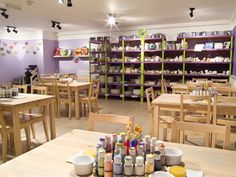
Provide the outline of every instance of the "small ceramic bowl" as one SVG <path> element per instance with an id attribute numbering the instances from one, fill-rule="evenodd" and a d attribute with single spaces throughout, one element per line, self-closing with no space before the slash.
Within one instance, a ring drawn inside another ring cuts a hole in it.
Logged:
<path id="1" fill-rule="evenodd" d="M 159 171 L 155 172 L 149 175 L 149 177 L 175 177 L 173 175 L 167 172 L 162 171 Z"/>
<path id="2" fill-rule="evenodd" d="M 75 157 L 72 161 L 72 162 L 74 166 L 75 173 L 80 176 L 87 175 L 91 174 L 93 171 L 93 165 L 95 160 L 94 157 L 93 157 L 89 155 L 79 155 Z"/>
<path id="3" fill-rule="evenodd" d="M 170 166 L 175 165 L 179 165 L 181 162 L 182 157 L 183 153 L 180 149 L 176 148 L 166 148 L 165 153 L 166 161 L 166 165 Z"/>

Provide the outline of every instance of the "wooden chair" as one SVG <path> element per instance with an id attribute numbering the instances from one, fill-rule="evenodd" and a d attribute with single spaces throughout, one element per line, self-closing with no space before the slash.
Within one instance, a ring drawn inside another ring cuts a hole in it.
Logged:
<path id="1" fill-rule="evenodd" d="M 230 105 L 235 104 L 236 104 L 236 97 L 220 96 L 214 96 L 213 114 L 213 124 L 218 125 L 228 125 L 232 127 L 236 127 L 236 117 L 235 119 L 236 114 L 236 110 Z M 221 104 L 222 105 L 228 105 L 227 108 L 222 108 Z M 215 141 L 215 137 L 212 137 L 213 141 Z"/>
<path id="2" fill-rule="evenodd" d="M 212 82 L 215 83 L 227 84 L 228 83 L 228 79 L 211 79 Z"/>
<path id="3" fill-rule="evenodd" d="M 193 83 L 194 82 L 198 82 L 207 81 L 209 80 L 206 78 L 192 78 Z"/>
<path id="4" fill-rule="evenodd" d="M 28 86 L 26 85 L 17 85 L 13 84 L 12 87 L 13 88 L 17 88 L 18 89 L 20 93 L 27 93 L 27 90 Z"/>
<path id="5" fill-rule="evenodd" d="M 162 79 L 161 82 L 161 89 L 162 93 L 168 93 L 166 80 L 164 79 Z"/>
<path id="6" fill-rule="evenodd" d="M 94 124 L 100 122 L 108 123 L 121 124 L 126 125 L 126 127 L 129 125 L 131 125 L 131 130 L 132 128 L 131 132 L 133 130 L 134 120 L 135 119 L 131 116 L 114 115 L 112 114 L 102 114 L 94 113 L 90 112 L 89 114 L 88 125 L 88 130 L 90 131 L 94 131 Z"/>
<path id="7" fill-rule="evenodd" d="M 99 80 L 92 80 L 90 84 L 89 93 L 87 97 L 84 97 L 80 98 L 80 103 L 85 106 L 87 105 L 88 107 L 89 112 L 92 112 L 92 108 L 94 102 L 96 106 L 96 110 L 97 114 L 99 111 L 98 98 L 100 89 L 99 87 L 100 83 Z"/>
<path id="8" fill-rule="evenodd" d="M 236 90 L 234 87 L 224 86 L 216 86 L 215 89 L 216 92 L 222 96 L 226 96 L 230 97 L 231 96 L 235 96 Z"/>
<path id="9" fill-rule="evenodd" d="M 171 141 L 177 143 L 181 143 L 180 136 L 180 131 L 191 131 L 204 133 L 211 134 L 220 134 L 224 136 L 224 142 L 223 149 L 229 149 L 230 141 L 229 142 L 230 136 L 230 126 L 222 126 L 218 125 L 206 124 L 197 123 L 187 122 L 173 121 L 172 125 L 171 134 Z M 215 142 L 210 142 L 213 143 Z"/>
<path id="10" fill-rule="evenodd" d="M 187 94 L 189 94 L 193 91 L 198 89 L 198 88 L 197 84 L 192 82 L 188 82 L 187 85 Z"/>
<path id="11" fill-rule="evenodd" d="M 56 80 L 50 79 L 40 79 L 40 84 L 38 85 L 47 87 L 47 94 L 50 95 L 56 95 Z"/>
<path id="12" fill-rule="evenodd" d="M 154 91 L 152 87 L 150 88 L 148 88 L 145 90 L 147 102 L 148 110 L 150 119 L 151 117 L 150 135 L 153 135 L 154 127 L 155 119 L 154 121 L 153 112 L 154 106 L 153 106 L 152 102 L 155 98 L 154 95 Z M 167 140 L 167 128 L 170 128 L 172 123 L 174 119 L 174 117 L 170 116 L 160 116 L 160 120 L 159 124 L 161 128 L 162 126 L 163 132 L 163 140 Z"/>
<path id="13" fill-rule="evenodd" d="M 27 113 L 23 114 L 30 117 L 29 123 L 30 122 L 33 138 L 35 138 L 35 133 L 34 124 L 41 122 L 43 123 L 44 130 L 47 142 L 49 139 L 47 123 L 46 115 L 47 111 L 47 107 L 40 107 L 37 113 L 34 112 L 33 114 L 31 110 Z M 33 86 L 32 84 L 31 89 L 31 94 L 36 94 L 47 95 L 47 87 L 39 86 Z"/>
<path id="14" fill-rule="evenodd" d="M 0 106 L 0 133 L 2 137 L 2 156 L 3 162 L 6 162 L 7 158 L 7 150 L 8 136 L 13 137 L 14 137 L 13 134 L 14 130 L 13 129 L 13 120 L 11 116 L 12 115 L 6 116 L 4 116 Z M 25 119 L 24 120 L 21 114 L 20 116 L 20 128 L 25 130 L 26 137 L 27 143 L 27 147 L 29 151 L 30 149 L 30 142 L 31 144 L 30 137 L 30 126 L 29 122 Z"/>
<path id="15" fill-rule="evenodd" d="M 211 122 L 212 113 L 211 110 L 211 97 L 209 96 L 197 96 L 191 95 L 181 94 L 180 101 L 180 121 L 185 122 L 194 122 L 206 124 L 210 124 Z M 209 146 L 209 144 L 210 134 L 205 134 L 205 145 L 208 146 Z M 181 134 L 187 141 L 187 135 Z M 188 135 L 190 135 L 194 136 L 196 134 L 188 133 Z"/>
<path id="16" fill-rule="evenodd" d="M 77 81 L 80 82 L 89 82 L 89 76 L 77 76 Z"/>
<path id="17" fill-rule="evenodd" d="M 72 117 L 72 104 L 74 101 L 74 97 L 73 99 L 72 94 L 70 89 L 69 82 L 67 81 L 57 81 L 56 84 L 56 89 L 57 97 L 58 109 L 57 107 L 58 112 L 58 116 L 60 119 L 60 108 L 61 104 L 63 104 L 68 105 L 69 117 L 70 120 Z"/>

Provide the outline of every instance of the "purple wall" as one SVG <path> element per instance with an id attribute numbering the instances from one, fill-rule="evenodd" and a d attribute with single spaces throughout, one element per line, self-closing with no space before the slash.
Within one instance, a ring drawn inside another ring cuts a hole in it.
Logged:
<path id="1" fill-rule="evenodd" d="M 232 32 L 233 34 L 234 39 L 233 46 L 234 50 L 233 51 L 233 69 L 232 67 L 233 73 L 232 73 L 235 77 L 236 75 L 236 26 L 235 26 Z"/>
<path id="2" fill-rule="evenodd" d="M 89 75 L 89 62 L 87 61 L 80 61 L 77 63 L 76 63 L 71 59 L 63 60 L 62 58 L 59 62 L 59 72 L 62 73 L 75 73 L 78 75 Z M 74 49 L 79 47 L 86 46 L 88 47 L 89 43 L 89 39 L 87 37 L 86 39 L 82 39 L 64 40 L 60 40 L 59 43 L 59 47 L 61 48 Z"/>
<path id="3" fill-rule="evenodd" d="M 32 40 L 22 41 L 4 40 L 0 40 L 0 63 L 1 61 L 0 68 L 0 82 L 4 82 L 11 81 L 15 78 L 16 78 L 24 74 L 25 70 L 25 68 L 29 65 L 37 65 L 39 68 L 39 72 L 43 72 L 43 47 L 42 40 Z"/>
<path id="4" fill-rule="evenodd" d="M 43 40 L 43 44 L 44 58 L 43 56 L 44 62 L 44 73 L 55 73 L 59 72 L 59 62 L 58 60 L 53 58 L 55 49 L 58 47 L 58 41 L 52 40 Z"/>

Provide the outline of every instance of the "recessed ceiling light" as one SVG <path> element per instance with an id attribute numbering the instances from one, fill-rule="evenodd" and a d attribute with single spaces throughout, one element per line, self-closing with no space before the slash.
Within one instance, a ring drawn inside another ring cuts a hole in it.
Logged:
<path id="1" fill-rule="evenodd" d="M 111 27 L 112 26 L 116 24 L 116 20 L 114 15 L 109 14 L 108 19 L 108 23 Z"/>
<path id="2" fill-rule="evenodd" d="M 65 2 L 62 0 L 58 0 L 58 3 L 63 4 Z"/>

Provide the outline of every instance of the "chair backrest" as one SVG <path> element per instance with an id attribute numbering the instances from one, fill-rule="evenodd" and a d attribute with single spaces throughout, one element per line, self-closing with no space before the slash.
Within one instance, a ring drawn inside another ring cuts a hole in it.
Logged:
<path id="1" fill-rule="evenodd" d="M 236 103 L 236 97 L 220 96 L 214 96 L 213 114 L 213 124 L 216 124 L 217 122 L 217 117 L 218 115 L 231 116 L 236 116 L 236 111 L 235 107 Z M 233 124 L 236 125 L 236 119 L 235 118 L 229 119 L 227 120 L 230 120 L 235 123 Z"/>
<path id="2" fill-rule="evenodd" d="M 89 77 L 87 76 L 77 76 L 77 81 L 80 82 L 89 82 Z"/>
<path id="3" fill-rule="evenodd" d="M 93 79 L 90 84 L 89 94 L 89 98 L 93 97 L 98 98 L 100 89 L 99 86 L 100 88 L 100 81 L 95 79 Z"/>
<path id="4" fill-rule="evenodd" d="M 57 98 L 60 99 L 71 99 L 71 93 L 69 85 L 69 82 L 68 81 L 60 80 L 58 81 L 56 81 L 56 88 Z"/>
<path id="5" fill-rule="evenodd" d="M 209 96 L 197 96 L 193 95 L 181 94 L 180 99 L 180 120 L 182 121 L 186 120 L 184 118 L 186 114 L 199 113 L 203 114 L 204 115 L 206 119 L 206 123 L 210 123 L 211 119 L 211 97 Z"/>
<path id="6" fill-rule="evenodd" d="M 152 101 L 156 98 L 154 96 L 154 92 L 153 87 L 149 87 L 151 88 L 148 88 L 145 90 L 147 102 L 148 110 L 149 113 L 151 113 L 153 108 Z"/>
<path id="7" fill-rule="evenodd" d="M 228 79 L 212 79 L 210 80 L 214 83 L 223 83 L 227 84 L 228 83 Z"/>
<path id="8" fill-rule="evenodd" d="M 31 94 L 36 94 L 47 95 L 47 87 L 43 86 L 38 86 L 32 85 L 31 88 Z"/>
<path id="9" fill-rule="evenodd" d="M 224 140 L 223 149 L 229 149 L 230 143 L 230 126 L 222 126 L 218 125 L 206 124 L 197 123 L 187 122 L 173 121 L 171 131 L 171 141 L 176 143 L 180 143 L 180 131 L 191 131 L 204 133 L 219 134 L 224 136 Z"/>
<path id="10" fill-rule="evenodd" d="M 27 93 L 27 90 L 28 86 L 26 85 L 17 85 L 13 84 L 12 87 L 13 88 L 18 88 L 19 92 L 22 93 Z"/>
<path id="11" fill-rule="evenodd" d="M 222 96 L 234 96 L 236 92 L 236 88 L 228 86 L 215 86 L 215 91 L 218 93 Z"/>
<path id="12" fill-rule="evenodd" d="M 50 79 L 40 79 L 40 86 L 46 86 L 47 88 L 47 94 L 50 95 L 56 95 L 56 80 Z"/>
<path id="13" fill-rule="evenodd" d="M 124 116 L 120 115 L 106 114 L 102 114 L 94 113 L 90 112 L 89 114 L 88 125 L 88 129 L 89 131 L 93 131 L 94 129 L 94 124 L 98 122 L 110 123 L 119 124 L 128 125 L 126 126 L 131 125 L 131 130 L 132 128 L 131 132 L 133 130 L 134 120 L 133 116 Z"/>
<path id="14" fill-rule="evenodd" d="M 199 82 L 200 80 L 200 82 L 204 81 L 208 81 L 208 79 L 206 78 L 192 78 L 192 81 L 195 82 Z"/>
<path id="15" fill-rule="evenodd" d="M 194 82 L 188 82 L 187 85 L 187 93 L 189 94 L 193 91 L 198 89 L 198 87 L 196 83 Z"/>
<path id="16" fill-rule="evenodd" d="M 162 79 L 161 82 L 161 89 L 162 93 L 167 93 L 168 92 L 167 88 L 167 84 L 165 79 Z"/>

